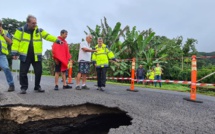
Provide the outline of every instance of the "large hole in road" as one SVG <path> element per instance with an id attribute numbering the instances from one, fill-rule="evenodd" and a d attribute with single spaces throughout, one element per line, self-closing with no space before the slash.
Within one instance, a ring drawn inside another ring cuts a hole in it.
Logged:
<path id="1" fill-rule="evenodd" d="M 130 125 L 132 118 L 127 115 L 125 111 L 123 111 L 118 108 L 111 108 L 100 105 L 96 105 L 87 103 L 87 104 L 72 106 L 61 106 L 57 107 L 53 106 L 25 105 L 5 105 L 0 107 L 0 134 L 9 134 L 7 133 L 14 134 L 107 134 L 111 128 L 117 128 L 121 126 Z"/>

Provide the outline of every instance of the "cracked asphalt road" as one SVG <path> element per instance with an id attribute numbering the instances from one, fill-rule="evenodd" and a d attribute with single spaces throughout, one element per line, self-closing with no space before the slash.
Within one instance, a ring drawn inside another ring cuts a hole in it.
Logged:
<path id="1" fill-rule="evenodd" d="M 215 134 L 215 97 L 211 97 L 202 95 L 197 95 L 197 99 L 203 101 L 203 103 L 195 103 L 183 100 L 184 97 L 189 97 L 189 93 L 185 93 L 152 89 L 140 88 L 134 88 L 140 91 L 138 92 L 130 92 L 125 90 L 128 88 L 128 86 L 112 85 L 111 84 L 107 85 L 105 92 L 97 91 L 95 86 L 95 82 L 87 82 L 88 86 L 92 89 L 88 90 L 74 90 L 75 84 L 72 83 L 73 89 L 68 89 L 66 90 L 62 89 L 62 84 L 63 83 L 59 82 L 60 91 L 53 91 L 54 85 L 54 77 L 46 76 L 42 76 L 41 84 L 42 88 L 47 92 L 43 93 L 36 93 L 33 91 L 34 85 L 34 75 L 33 77 L 33 81 L 31 81 L 31 75 L 29 75 L 29 88 L 26 95 L 19 94 L 20 88 L 19 82 L 16 78 L 15 81 L 16 92 L 7 92 L 8 85 L 7 85 L 4 73 L 0 70 L 0 105 L 17 104 L 29 104 L 34 105 L 34 104 L 54 106 L 72 105 L 76 105 L 83 104 L 87 102 L 95 104 L 99 104 L 103 105 L 107 107 L 117 107 L 124 111 L 133 118 L 132 125 L 128 126 L 122 126 L 118 128 L 114 129 L 110 129 L 109 134 L 179 134 Z"/>

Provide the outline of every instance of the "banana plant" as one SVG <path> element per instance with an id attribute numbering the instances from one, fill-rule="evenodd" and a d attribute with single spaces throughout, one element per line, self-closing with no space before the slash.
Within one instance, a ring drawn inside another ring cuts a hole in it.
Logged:
<path id="1" fill-rule="evenodd" d="M 78 62 L 78 57 L 80 44 L 78 43 L 74 43 L 76 44 L 69 44 L 69 48 L 71 56 L 72 56 L 73 64 L 73 74 L 72 72 L 73 77 L 77 76 L 78 68 L 78 64 L 77 60 Z"/>
<path id="2" fill-rule="evenodd" d="M 89 31 L 90 34 L 93 35 L 93 41 L 92 46 L 94 46 L 98 43 L 97 42 L 98 37 L 102 37 L 103 39 L 104 44 L 108 45 L 108 46 L 113 53 L 114 53 L 116 58 L 118 59 L 122 57 L 119 56 L 123 55 L 124 52 L 127 48 L 127 46 L 122 46 L 122 44 L 120 41 L 120 37 L 122 37 L 124 33 L 128 28 L 128 26 L 124 27 L 126 28 L 121 29 L 121 23 L 119 22 L 118 21 L 113 29 L 108 25 L 107 20 L 104 16 L 104 23 L 101 19 L 101 26 L 97 25 L 96 26 L 95 30 L 94 30 L 88 26 L 87 27 Z M 115 76 L 118 75 L 122 74 L 122 72 L 121 73 L 117 73 L 123 70 L 127 70 L 127 68 L 128 68 L 126 63 L 121 62 L 118 64 L 110 63 L 110 67 L 112 72 L 116 71 Z M 130 72 L 123 71 L 124 73 L 128 73 Z M 85 34 L 87 34 L 89 33 L 85 31 Z"/>
<path id="3" fill-rule="evenodd" d="M 50 75 L 54 75 L 54 61 L 52 57 L 52 50 L 46 50 L 45 53 L 44 57 L 43 62 L 44 63 L 43 70 L 49 71 Z"/>
<path id="4" fill-rule="evenodd" d="M 110 67 L 113 72 L 114 72 L 113 75 L 116 76 L 130 76 L 130 72 L 129 69 L 131 65 L 131 64 L 128 60 L 127 62 L 125 61 L 120 61 L 118 65 L 117 65 L 113 63 L 110 64 Z M 123 53 L 127 48 L 127 46 L 122 47 L 124 48 L 119 47 L 122 45 L 117 46 L 119 45 L 113 45 L 116 47 L 111 50 L 115 53 L 115 56 L 116 58 L 120 58 L 120 55 L 124 54 Z"/>
<path id="5" fill-rule="evenodd" d="M 104 16 L 104 23 L 101 19 L 101 26 L 97 25 L 96 26 L 95 30 L 94 30 L 88 26 L 87 27 L 89 31 L 89 33 L 85 31 L 84 30 L 85 34 L 89 34 L 93 35 L 93 39 L 92 46 L 94 46 L 98 43 L 97 42 L 98 37 L 102 37 L 103 39 L 104 44 L 108 45 L 109 48 L 111 48 L 111 47 L 114 43 L 118 42 L 121 35 L 121 31 L 124 31 L 122 30 L 121 29 L 121 23 L 119 22 L 118 21 L 113 29 L 108 25 L 107 20 Z"/>
<path id="6" fill-rule="evenodd" d="M 149 68 L 148 69 L 154 65 L 155 63 L 159 63 L 160 58 L 155 59 L 155 52 L 154 48 L 150 46 L 150 42 L 151 42 L 155 34 L 151 29 L 145 31 L 143 30 L 142 32 L 136 31 L 136 27 L 133 27 L 131 31 L 128 29 L 126 32 L 125 36 L 125 40 L 123 44 L 124 45 L 128 46 L 127 54 L 128 54 L 127 56 L 131 58 L 135 57 L 137 59 L 136 62 L 136 66 L 140 66 L 138 65 L 141 64 L 145 65 L 145 68 Z M 164 55 L 163 55 L 162 58 L 166 56 Z"/>
<path id="7" fill-rule="evenodd" d="M 167 58 L 167 54 L 165 54 L 158 58 L 154 58 L 154 56 L 155 50 L 152 48 L 151 47 L 148 51 L 144 51 L 143 53 L 143 57 L 145 57 L 144 60 L 140 61 L 139 64 L 143 64 L 147 70 L 148 69 L 149 69 L 154 66 L 158 63 L 160 64 L 161 63 L 168 63 L 164 60 L 163 60 L 166 56 Z"/>

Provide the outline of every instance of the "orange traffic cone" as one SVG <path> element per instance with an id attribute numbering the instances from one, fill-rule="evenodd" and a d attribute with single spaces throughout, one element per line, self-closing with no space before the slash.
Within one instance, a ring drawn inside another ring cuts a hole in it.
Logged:
<path id="1" fill-rule="evenodd" d="M 197 62 L 196 57 L 194 54 L 192 57 L 192 63 L 191 67 L 192 65 L 191 70 L 191 85 L 190 98 L 184 98 L 184 100 L 195 102 L 200 103 L 202 103 L 202 101 L 197 101 L 196 98 L 196 88 L 197 74 Z"/>
<path id="2" fill-rule="evenodd" d="M 68 84 L 73 84 L 72 81 L 72 61 L 70 61 L 68 67 L 69 65 L 69 69 L 68 80 Z"/>
<path id="3" fill-rule="evenodd" d="M 138 92 L 138 90 L 135 90 L 134 87 L 134 83 L 135 69 L 135 58 L 132 58 L 132 65 L 131 78 L 131 84 L 130 89 L 127 89 L 127 91 Z"/>

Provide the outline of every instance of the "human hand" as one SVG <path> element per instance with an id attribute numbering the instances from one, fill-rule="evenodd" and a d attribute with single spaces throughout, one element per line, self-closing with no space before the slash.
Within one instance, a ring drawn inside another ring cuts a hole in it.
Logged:
<path id="1" fill-rule="evenodd" d="M 62 41 L 61 40 L 59 44 L 63 44 L 65 42 Z"/>
<path id="2" fill-rule="evenodd" d="M 96 52 L 98 51 L 94 48 L 92 48 L 92 52 Z"/>
<path id="3" fill-rule="evenodd" d="M 61 45 L 61 44 L 65 43 L 63 41 L 59 40 L 57 40 L 56 43 Z"/>
<path id="4" fill-rule="evenodd" d="M 0 32 L 1 36 L 3 34 L 3 30 L 1 26 L 0 28 Z"/>
<path id="5" fill-rule="evenodd" d="M 119 62 L 121 60 L 115 59 L 116 62 Z"/>
<path id="6" fill-rule="evenodd" d="M 118 62 L 118 60 L 116 59 L 112 60 L 109 61 L 113 63 L 118 67 L 120 67 L 120 64 L 116 62 Z"/>
<path id="7" fill-rule="evenodd" d="M 13 56 L 13 59 L 16 60 L 18 59 L 18 56 Z"/>
<path id="8" fill-rule="evenodd" d="M 118 62 L 121 61 L 115 58 L 109 61 L 114 62 Z"/>
<path id="9" fill-rule="evenodd" d="M 59 66 L 59 61 L 56 59 L 54 59 L 54 60 L 57 66 L 58 64 Z"/>
<path id="10" fill-rule="evenodd" d="M 69 61 L 70 64 L 73 64 L 74 62 L 71 58 Z"/>

